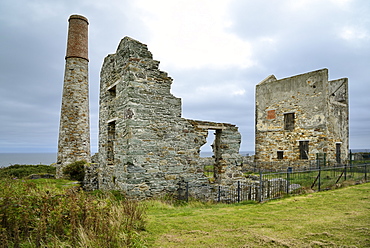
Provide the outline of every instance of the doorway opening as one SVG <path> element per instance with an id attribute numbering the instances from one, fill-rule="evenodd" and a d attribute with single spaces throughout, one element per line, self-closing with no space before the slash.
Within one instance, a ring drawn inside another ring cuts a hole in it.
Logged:
<path id="1" fill-rule="evenodd" d="M 205 160 L 204 169 L 205 175 L 206 175 L 213 181 L 215 181 L 218 177 L 219 171 L 219 163 L 221 159 L 220 145 L 221 139 L 221 134 L 222 130 L 220 129 L 209 129 L 208 131 L 207 142 L 201 148 L 201 155 Z"/>
<path id="2" fill-rule="evenodd" d="M 342 143 L 338 142 L 336 144 L 336 161 L 339 166 L 341 163 L 341 144 Z"/>
<path id="3" fill-rule="evenodd" d="M 212 146 L 215 140 L 216 135 L 215 134 L 215 130 L 209 129 L 208 131 L 207 140 L 206 138 L 207 142 L 200 148 L 200 156 L 203 157 L 213 157 L 214 154 Z"/>
<path id="4" fill-rule="evenodd" d="M 115 158 L 114 149 L 114 145 L 116 133 L 116 121 L 112 121 L 108 123 L 108 128 L 107 133 L 108 131 L 107 149 L 107 164 L 109 165 L 113 165 L 114 163 Z"/>

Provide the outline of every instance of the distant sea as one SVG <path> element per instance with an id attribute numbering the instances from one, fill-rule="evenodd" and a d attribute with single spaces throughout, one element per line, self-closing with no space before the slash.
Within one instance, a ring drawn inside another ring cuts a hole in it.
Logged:
<path id="1" fill-rule="evenodd" d="M 49 165 L 56 162 L 57 157 L 57 153 L 0 153 L 0 167 L 2 167 L 17 164 L 26 164 L 31 165 L 40 164 Z"/>
<path id="2" fill-rule="evenodd" d="M 364 152 L 369 153 L 370 151 L 370 149 L 351 149 L 349 150 L 353 153 L 357 153 Z"/>
<path id="3" fill-rule="evenodd" d="M 201 151 L 200 154 L 201 157 L 211 157 L 213 156 L 213 152 L 209 151 Z M 253 151 L 240 151 L 240 154 L 243 156 L 247 156 L 247 155 L 249 156 L 254 155 L 255 152 Z"/>
<path id="4" fill-rule="evenodd" d="M 3 167 L 16 164 L 40 164 L 49 165 L 56 162 L 57 154 L 55 153 L 0 153 L 0 167 Z M 201 152 L 201 157 L 211 157 L 213 154 L 213 152 L 207 151 L 203 152 Z M 352 153 L 363 152 L 370 152 L 370 149 L 351 149 Z M 254 151 L 241 151 L 240 154 L 244 156 L 249 155 L 254 155 Z"/>

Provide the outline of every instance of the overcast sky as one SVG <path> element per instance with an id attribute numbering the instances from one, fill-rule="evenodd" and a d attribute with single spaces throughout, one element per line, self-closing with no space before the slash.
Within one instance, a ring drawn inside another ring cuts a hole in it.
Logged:
<path id="1" fill-rule="evenodd" d="M 254 99 L 255 85 L 272 73 L 279 79 L 323 68 L 329 68 L 329 80 L 349 77 L 350 111 L 350 148 L 370 148 L 370 0 L 165 0 L 1 0 L 0 7 L 0 152 L 57 152 L 57 145 L 69 15 L 80 14 L 89 19 L 89 56 L 91 140 L 92 152 L 97 152 L 98 132 L 98 114 L 99 74 L 104 57 L 115 52 L 122 37 L 128 36 L 147 44 L 155 59 L 161 62 L 160 69 L 167 72 L 173 78 L 172 93 L 182 99 L 184 118 L 233 123 L 238 126 L 242 135 L 241 151 L 254 150 Z"/>

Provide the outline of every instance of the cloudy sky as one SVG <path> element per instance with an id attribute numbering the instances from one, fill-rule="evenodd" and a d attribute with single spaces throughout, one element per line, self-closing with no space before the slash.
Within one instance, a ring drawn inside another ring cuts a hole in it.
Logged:
<path id="1" fill-rule="evenodd" d="M 242 151 L 254 150 L 254 97 L 255 85 L 273 73 L 278 79 L 328 67 L 330 80 L 345 77 L 349 78 L 350 98 L 350 148 L 369 148 L 370 128 L 370 1 L 364 0 L 170 0 L 1 0 L 0 7 L 0 152 L 57 152 L 60 107 L 63 83 L 68 20 L 70 14 L 81 14 L 89 19 L 90 99 L 91 136 L 92 152 L 97 152 L 99 75 L 104 56 L 115 52 L 121 38 L 129 36 L 147 44 L 155 59 L 161 61 L 160 68 L 173 78 L 172 94 L 182 98 L 184 118 L 233 123 L 239 126 L 242 136 Z"/>

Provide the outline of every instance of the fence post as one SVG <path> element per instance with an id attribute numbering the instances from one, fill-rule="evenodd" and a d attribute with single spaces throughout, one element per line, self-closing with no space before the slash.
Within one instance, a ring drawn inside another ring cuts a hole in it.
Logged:
<path id="1" fill-rule="evenodd" d="M 259 197 L 258 201 L 261 202 L 262 202 L 263 196 L 262 198 L 263 190 L 263 180 L 262 171 L 260 171 L 260 178 L 259 191 L 258 189 L 259 193 Z"/>
<path id="2" fill-rule="evenodd" d="M 365 182 L 367 182 L 367 164 L 363 165 L 365 166 Z"/>
<path id="3" fill-rule="evenodd" d="M 321 167 L 319 164 L 319 168 L 318 181 L 318 190 L 320 193 L 321 187 Z"/>
<path id="4" fill-rule="evenodd" d="M 221 186 L 218 186 L 218 202 L 220 202 Z"/>
<path id="5" fill-rule="evenodd" d="M 290 173 L 292 173 L 292 167 L 288 167 L 287 170 L 287 180 L 286 189 L 286 193 L 289 194 L 290 180 Z"/>
<path id="6" fill-rule="evenodd" d="M 351 170 L 353 165 L 353 160 L 351 159 L 350 162 L 349 168 L 351 172 Z M 352 153 L 350 149 L 350 151 L 351 157 L 352 158 Z"/>
<path id="7" fill-rule="evenodd" d="M 186 200 L 188 203 L 189 191 L 189 184 L 190 183 L 186 182 Z"/>
<path id="8" fill-rule="evenodd" d="M 239 204 L 240 200 L 240 189 L 241 191 L 240 185 L 240 181 L 238 181 L 237 194 L 237 201 Z"/>
<path id="9" fill-rule="evenodd" d="M 347 164 L 345 164 L 344 169 L 344 181 L 348 180 L 347 179 Z"/>

